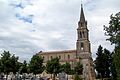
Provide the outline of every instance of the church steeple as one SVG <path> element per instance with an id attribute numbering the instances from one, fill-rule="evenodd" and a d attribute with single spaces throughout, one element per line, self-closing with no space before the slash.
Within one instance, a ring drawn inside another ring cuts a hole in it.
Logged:
<path id="1" fill-rule="evenodd" d="M 83 9 L 83 5 L 81 3 L 81 9 L 80 18 L 80 22 L 85 22 L 85 18 Z"/>
<path id="2" fill-rule="evenodd" d="M 83 11 L 83 6 L 81 3 L 81 10 L 80 15 L 80 19 L 78 23 L 77 34 L 78 35 L 77 38 L 76 47 L 77 53 L 77 57 L 81 55 L 80 54 L 84 52 L 91 53 L 90 48 L 89 35 L 89 30 L 87 28 L 87 21 L 85 20 L 84 9 Z"/>
<path id="3" fill-rule="evenodd" d="M 79 29 L 83 27 L 86 28 L 87 28 L 87 21 L 85 19 L 83 7 L 82 3 L 81 5 L 81 10 L 80 15 L 80 19 L 78 23 L 79 28 L 78 26 Z"/>

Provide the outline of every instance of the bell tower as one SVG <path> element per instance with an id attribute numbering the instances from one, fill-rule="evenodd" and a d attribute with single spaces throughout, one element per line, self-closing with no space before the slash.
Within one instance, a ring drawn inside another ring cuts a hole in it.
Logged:
<path id="1" fill-rule="evenodd" d="M 78 23 L 77 34 L 77 38 L 76 47 L 77 53 L 76 51 L 76 56 L 77 58 L 80 57 L 80 54 L 85 54 L 86 52 L 90 54 L 91 53 L 90 48 L 89 34 L 89 30 L 87 28 L 87 21 L 85 19 L 83 8 L 82 3 L 81 5 L 81 10 L 80 15 L 80 19 Z"/>
<path id="2" fill-rule="evenodd" d="M 89 37 L 89 31 L 87 27 L 87 21 L 85 19 L 83 8 L 82 3 L 81 6 L 80 19 L 78 23 L 77 34 L 76 50 L 76 58 L 78 61 L 81 60 L 81 62 L 83 65 L 83 79 L 86 80 L 95 80 L 95 74 L 93 66 L 93 62 L 91 54 L 91 51 Z"/>

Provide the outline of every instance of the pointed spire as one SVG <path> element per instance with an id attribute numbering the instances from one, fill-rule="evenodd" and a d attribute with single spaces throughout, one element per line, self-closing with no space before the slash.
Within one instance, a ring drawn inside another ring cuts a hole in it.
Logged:
<path id="1" fill-rule="evenodd" d="M 80 22 L 85 22 L 84 12 L 83 9 L 83 5 L 81 3 L 81 9 L 80 18 Z"/>

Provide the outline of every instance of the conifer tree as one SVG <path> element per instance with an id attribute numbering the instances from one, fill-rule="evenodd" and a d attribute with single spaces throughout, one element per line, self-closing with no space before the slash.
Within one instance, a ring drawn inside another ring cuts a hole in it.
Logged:
<path id="1" fill-rule="evenodd" d="M 105 60 L 105 55 L 103 53 L 103 47 L 100 45 L 98 48 L 98 50 L 96 54 L 97 56 L 95 62 L 95 68 L 97 72 L 97 76 L 98 78 L 102 78 L 102 80 L 105 76 L 105 66 L 106 66 L 104 62 Z"/>

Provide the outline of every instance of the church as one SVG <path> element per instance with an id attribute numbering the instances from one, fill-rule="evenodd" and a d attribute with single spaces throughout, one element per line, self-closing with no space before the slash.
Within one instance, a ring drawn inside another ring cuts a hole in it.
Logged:
<path id="1" fill-rule="evenodd" d="M 37 53 L 37 55 L 41 55 L 42 56 L 44 60 L 44 64 L 46 64 L 48 60 L 52 60 L 50 59 L 57 57 L 61 60 L 59 60 L 61 64 L 63 64 L 67 62 L 69 62 L 71 65 L 71 67 L 74 67 L 74 65 L 78 60 L 80 57 L 81 61 L 81 62 L 83 66 L 83 75 L 82 75 L 84 80 L 95 80 L 95 74 L 93 66 L 93 60 L 91 54 L 92 54 L 91 51 L 90 43 L 89 38 L 89 31 L 87 27 L 87 20 L 86 22 L 84 12 L 83 7 L 81 3 L 81 7 L 80 18 L 78 22 L 77 34 L 76 49 L 71 50 L 55 51 L 45 52 L 39 51 L 41 52 Z"/>

